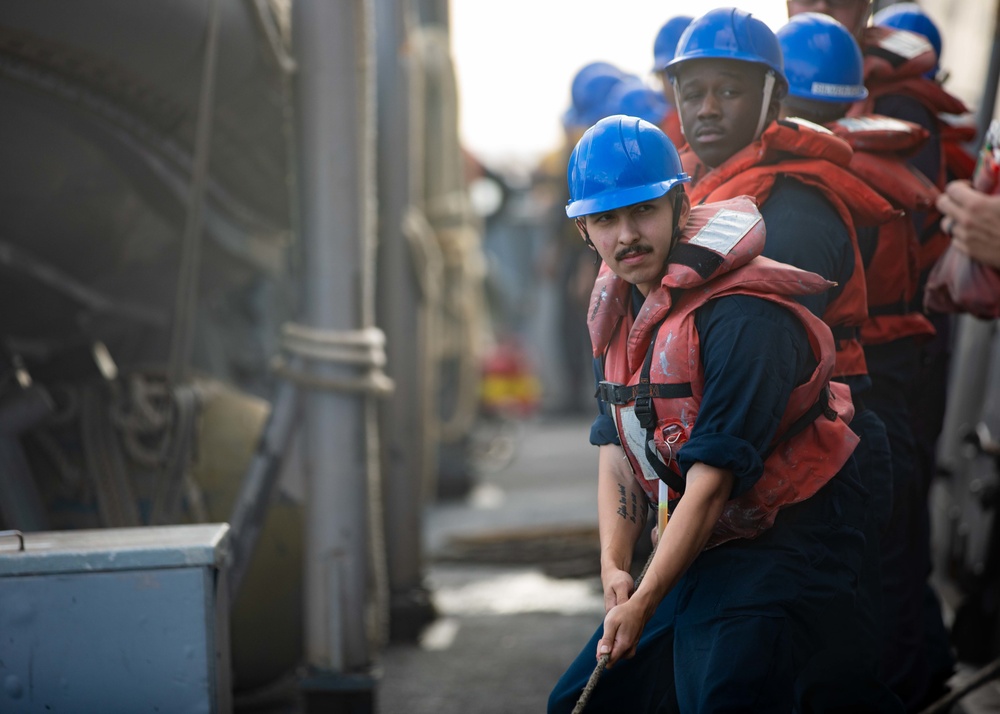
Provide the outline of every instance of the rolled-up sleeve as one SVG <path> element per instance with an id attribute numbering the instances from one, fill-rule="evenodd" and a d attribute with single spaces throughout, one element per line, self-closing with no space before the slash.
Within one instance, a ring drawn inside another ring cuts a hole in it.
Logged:
<path id="1" fill-rule="evenodd" d="M 793 389 L 807 379 L 815 365 L 804 327 L 791 311 L 767 300 L 746 296 L 731 296 L 718 299 L 701 308 L 696 316 L 704 375 L 704 393 L 689 441 L 679 450 L 678 461 L 683 473 L 698 462 L 733 471 L 735 482 L 731 497 L 736 497 L 753 487 L 763 472 L 763 457 L 773 440 Z"/>
<path id="2" fill-rule="evenodd" d="M 590 444 L 597 446 L 612 444 L 620 445 L 617 429 L 614 419 L 611 415 L 608 405 L 597 398 L 598 413 L 591 425 L 590 436 Z M 593 365 L 595 384 L 599 384 L 604 379 L 601 359 L 594 358 Z"/>

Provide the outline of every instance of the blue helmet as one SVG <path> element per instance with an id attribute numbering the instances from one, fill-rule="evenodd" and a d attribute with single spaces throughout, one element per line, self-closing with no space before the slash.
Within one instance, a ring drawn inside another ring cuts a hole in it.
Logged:
<path id="1" fill-rule="evenodd" d="M 939 61 L 942 49 L 942 36 L 937 26 L 918 4 L 913 2 L 904 2 L 891 5 L 877 12 L 873 17 L 873 24 L 912 32 L 924 36 L 931 44 Z M 926 73 L 930 76 L 936 75 L 940 65 L 936 63 L 934 69 Z"/>
<path id="2" fill-rule="evenodd" d="M 605 107 L 608 95 L 615 86 L 622 82 L 625 76 L 623 72 L 608 62 L 593 62 L 578 70 L 571 84 L 571 107 L 563 114 L 563 124 L 568 128 L 587 128 L 607 114 Z"/>
<path id="3" fill-rule="evenodd" d="M 662 92 L 651 88 L 638 78 L 628 78 L 612 89 L 607 99 L 606 108 L 607 115 L 619 114 L 637 117 L 655 125 L 659 126 L 670 106 L 664 97 Z"/>
<path id="4" fill-rule="evenodd" d="M 682 15 L 671 18 L 661 27 L 654 41 L 654 61 L 653 72 L 662 71 L 674 57 L 679 38 L 694 18 Z"/>
<path id="5" fill-rule="evenodd" d="M 773 71 L 782 84 L 788 85 L 784 73 L 781 50 L 775 35 L 767 25 L 747 12 L 736 8 L 717 8 L 706 13 L 693 21 L 680 37 L 674 58 L 664 68 L 672 76 L 687 62 L 700 59 L 728 59 L 758 64 Z"/>
<path id="6" fill-rule="evenodd" d="M 793 17 L 776 33 L 784 60 L 784 68 L 789 87 L 789 94 L 803 99 L 839 103 L 848 103 L 864 99 L 868 94 L 863 82 L 863 59 L 861 51 L 849 30 L 833 18 L 821 13 L 803 13 Z"/>
<path id="7" fill-rule="evenodd" d="M 568 176 L 570 199 L 566 208 L 567 217 L 574 218 L 623 207 L 663 196 L 676 185 L 691 180 L 683 171 L 676 148 L 659 128 L 639 118 L 615 114 L 601 120 L 587 130 L 574 149 L 569 159 Z"/>

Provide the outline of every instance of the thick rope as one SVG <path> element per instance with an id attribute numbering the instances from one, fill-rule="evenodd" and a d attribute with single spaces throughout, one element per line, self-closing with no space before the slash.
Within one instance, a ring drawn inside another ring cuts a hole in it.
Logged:
<path id="1" fill-rule="evenodd" d="M 600 678 L 606 668 L 610 658 L 610 654 L 605 654 L 600 657 L 571 714 L 582 714 L 589 701 Z M 643 578 L 655 554 L 655 547 L 637 578 L 636 578 L 634 587 L 637 589 Z"/>
<path id="2" fill-rule="evenodd" d="M 394 383 L 381 369 L 386 363 L 384 332 L 372 325 L 358 330 L 339 331 L 309 327 L 287 322 L 282 328 L 282 348 L 291 355 L 313 361 L 362 367 L 363 374 L 357 377 L 347 378 L 328 377 L 307 372 L 291 363 L 282 356 L 275 357 L 272 362 L 272 370 L 280 376 L 301 386 L 332 391 L 361 393 L 367 396 L 386 397 L 394 391 Z"/>

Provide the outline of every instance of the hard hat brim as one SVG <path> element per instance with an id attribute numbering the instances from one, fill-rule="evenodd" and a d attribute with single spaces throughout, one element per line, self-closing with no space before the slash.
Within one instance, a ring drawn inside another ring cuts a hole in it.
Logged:
<path id="1" fill-rule="evenodd" d="M 616 191 L 608 191 L 595 196 L 571 202 L 566 206 L 566 213 L 569 218 L 575 218 L 611 210 L 662 197 L 672 189 L 677 184 L 690 182 L 690 178 L 685 173 L 665 181 Z"/>

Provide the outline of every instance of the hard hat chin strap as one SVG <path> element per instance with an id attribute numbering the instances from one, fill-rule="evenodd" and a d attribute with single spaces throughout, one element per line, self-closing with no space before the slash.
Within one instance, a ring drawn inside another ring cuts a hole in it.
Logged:
<path id="1" fill-rule="evenodd" d="M 596 249 L 596 247 L 592 241 L 587 230 L 585 222 L 583 218 L 578 217 L 574 220 L 576 225 L 583 236 L 586 244 L 594 251 L 594 265 L 599 265 L 601 260 L 600 255 Z"/>
<path id="2" fill-rule="evenodd" d="M 753 138 L 754 142 L 759 139 L 764 130 L 776 79 L 774 70 L 768 70 L 765 75 L 764 79 L 763 94 L 763 99 L 757 126 Z"/>
<path id="3" fill-rule="evenodd" d="M 678 80 L 676 74 L 669 77 L 674 97 L 674 106 L 679 108 L 678 93 Z M 680 126 L 680 131 L 682 136 L 686 136 L 684 130 L 683 121 L 679 122 Z"/>

